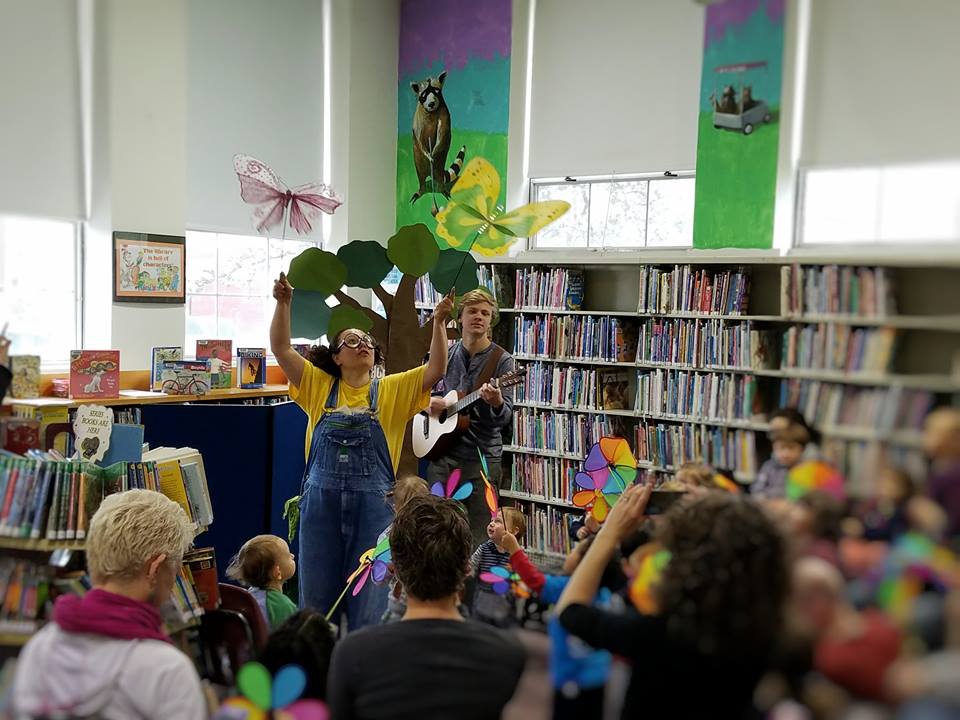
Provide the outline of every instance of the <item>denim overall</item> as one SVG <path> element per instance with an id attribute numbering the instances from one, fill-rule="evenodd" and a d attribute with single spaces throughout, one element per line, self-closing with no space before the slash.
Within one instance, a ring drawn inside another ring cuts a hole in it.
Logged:
<path id="1" fill-rule="evenodd" d="M 379 380 L 370 381 L 369 409 L 350 413 L 335 411 L 339 393 L 339 380 L 335 378 L 324 408 L 329 411 L 322 416 L 313 433 L 300 499 L 299 582 L 300 606 L 326 613 L 338 598 L 349 575 L 356 569 L 361 553 L 376 545 L 378 535 L 393 521 L 393 510 L 384 497 L 396 480 L 384 431 L 376 418 Z M 348 592 L 329 621 L 339 626 L 341 612 L 346 608 L 349 631 L 379 622 L 387 607 L 387 585 L 376 586 L 370 578 L 357 597 Z"/>

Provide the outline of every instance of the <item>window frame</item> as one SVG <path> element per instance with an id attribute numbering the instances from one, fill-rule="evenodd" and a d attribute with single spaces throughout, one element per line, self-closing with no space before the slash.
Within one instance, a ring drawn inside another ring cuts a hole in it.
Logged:
<path id="1" fill-rule="evenodd" d="M 679 171 L 657 172 L 631 173 L 612 175 L 603 175 L 530 178 L 528 185 L 528 202 L 537 202 L 538 188 L 546 186 L 566 186 L 574 184 L 588 186 L 587 219 L 587 245 L 566 247 L 550 246 L 540 246 L 537 242 L 537 234 L 530 237 L 526 249 L 531 252 L 584 251 L 616 253 L 645 252 L 688 250 L 693 248 L 692 235 L 690 244 L 682 245 L 663 245 L 652 247 L 646 244 L 649 230 L 649 184 L 647 191 L 647 199 L 645 213 L 644 246 L 623 246 L 593 247 L 589 245 L 591 217 L 591 186 L 595 184 L 607 184 L 640 181 L 653 182 L 668 181 L 697 178 L 695 170 L 677 170 Z"/>

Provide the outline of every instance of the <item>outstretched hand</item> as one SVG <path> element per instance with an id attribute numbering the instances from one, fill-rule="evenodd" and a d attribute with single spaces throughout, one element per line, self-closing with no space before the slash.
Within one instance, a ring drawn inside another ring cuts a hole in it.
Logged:
<path id="1" fill-rule="evenodd" d="M 515 535 L 506 531 L 501 538 L 500 545 L 508 555 L 512 555 L 520 549 L 518 541 Z"/>
<path id="2" fill-rule="evenodd" d="M 440 323 L 445 323 L 450 317 L 452 313 L 454 304 L 454 297 L 455 289 L 451 289 L 450 293 L 444 296 L 436 306 L 433 313 L 434 319 Z"/>
<path id="3" fill-rule="evenodd" d="M 600 532 L 609 534 L 612 538 L 618 542 L 628 536 L 640 523 L 644 515 L 653 487 L 652 483 L 634 484 L 626 490 L 610 511 Z"/>
<path id="4" fill-rule="evenodd" d="M 273 291 L 273 296 L 276 301 L 281 304 L 288 304 L 292 302 L 293 287 L 287 279 L 285 273 L 281 272 L 278 279 L 274 282 Z"/>

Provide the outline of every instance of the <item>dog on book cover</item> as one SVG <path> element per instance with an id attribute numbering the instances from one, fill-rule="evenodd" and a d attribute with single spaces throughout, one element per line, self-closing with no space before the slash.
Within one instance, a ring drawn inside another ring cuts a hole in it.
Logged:
<path id="1" fill-rule="evenodd" d="M 446 481 L 453 469 L 460 467 L 462 482 L 473 482 L 473 493 L 465 502 L 468 513 L 474 545 L 478 546 L 487 539 L 486 528 L 490 520 L 490 512 L 484 498 L 484 484 L 481 479 L 481 454 L 489 471 L 488 480 L 498 488 L 503 475 L 501 465 L 504 431 L 509 429 L 513 411 L 513 388 L 499 387 L 495 379 L 515 370 L 514 359 L 507 351 L 492 341 L 490 332 L 500 316 L 494 297 L 485 289 L 475 289 L 463 295 L 456 304 L 455 313 L 461 338 L 449 348 L 447 370 L 442 382 L 442 394 L 435 393 L 430 406 L 431 415 L 438 416 L 447 410 L 446 394 L 456 390 L 460 397 L 478 390 L 479 400 L 463 410 L 470 424 L 450 442 L 442 455 L 431 460 L 427 474 L 430 484 Z"/>

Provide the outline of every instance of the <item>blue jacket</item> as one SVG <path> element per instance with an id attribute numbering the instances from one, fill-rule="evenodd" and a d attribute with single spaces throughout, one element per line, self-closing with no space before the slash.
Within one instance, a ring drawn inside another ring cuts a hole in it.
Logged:
<path id="1" fill-rule="evenodd" d="M 569 683 L 574 682 L 581 690 L 602 687 L 606 684 L 610 670 L 612 659 L 609 652 L 594 649 L 579 639 L 569 634 L 560 624 L 558 615 L 554 613 L 548 624 L 548 632 L 551 641 L 550 658 L 551 679 L 555 689 L 559 690 Z M 556 603 L 570 579 L 569 576 L 545 575 L 545 583 L 539 594 L 540 599 L 551 604 Z M 608 589 L 600 588 L 593 604 L 598 607 L 608 607 L 612 596 Z"/>

